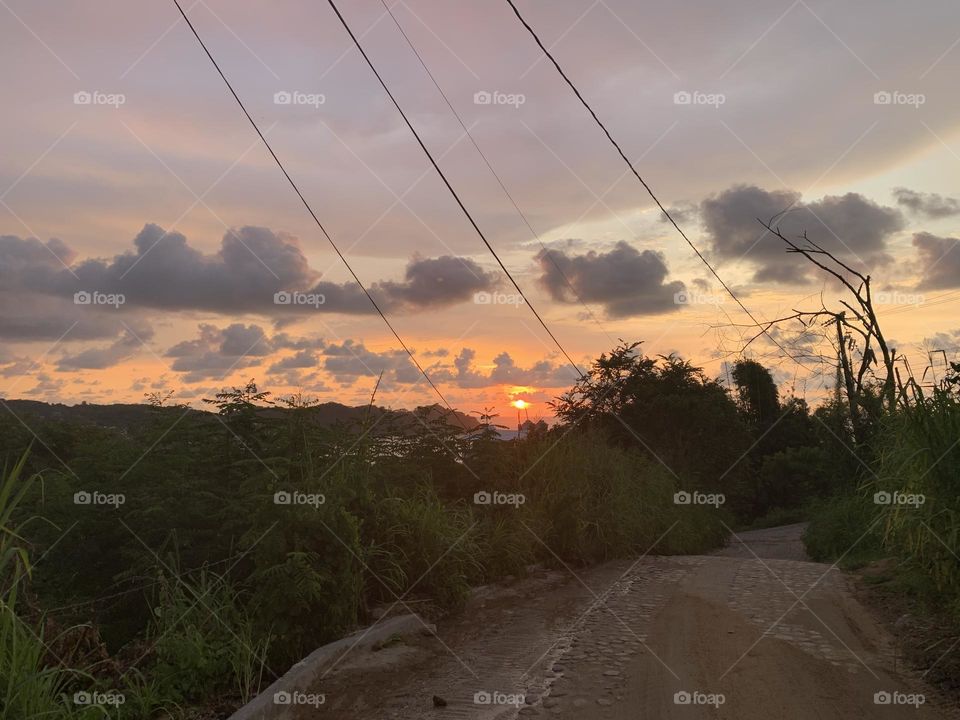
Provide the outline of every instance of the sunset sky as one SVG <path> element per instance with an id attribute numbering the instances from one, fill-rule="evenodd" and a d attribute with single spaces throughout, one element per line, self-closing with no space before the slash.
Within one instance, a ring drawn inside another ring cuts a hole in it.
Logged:
<path id="1" fill-rule="evenodd" d="M 380 404 L 406 408 L 437 400 L 356 285 L 254 132 L 172 3 L 0 0 L 5 111 L 0 117 L 0 396 L 62 402 L 139 402 L 148 391 L 169 390 L 186 403 L 251 378 L 277 395 L 295 392 L 351 404 L 365 403 L 381 369 Z M 787 208 L 783 231 L 807 234 L 873 276 L 887 333 L 920 377 L 934 348 L 956 357 L 960 348 L 960 93 L 960 6 L 956 2 L 711 0 L 641 3 L 630 0 L 522 0 L 517 4 L 681 226 L 758 319 L 832 303 L 837 292 L 757 223 Z M 339 7 L 477 222 L 554 334 L 581 367 L 621 339 L 642 340 L 647 354 L 680 353 L 720 378 L 749 332 L 744 315 L 660 212 L 503 0 L 385 0 L 536 233 L 524 222 L 440 96 L 380 0 L 342 0 Z M 183 7 L 322 222 L 451 405 L 467 411 L 494 406 L 509 420 L 516 397 L 531 401 L 530 416 L 550 414 L 545 402 L 573 383 L 575 373 L 495 264 L 330 9 L 324 2 L 185 0 Z M 802 368 L 763 338 L 747 351 L 775 369 L 783 389 L 816 401 L 832 378 L 814 363 Z M 276 302 L 283 292 L 300 293 L 297 305 Z"/>

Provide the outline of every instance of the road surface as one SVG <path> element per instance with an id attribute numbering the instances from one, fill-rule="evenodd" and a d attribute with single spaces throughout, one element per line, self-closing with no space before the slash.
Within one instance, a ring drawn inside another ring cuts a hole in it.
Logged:
<path id="1" fill-rule="evenodd" d="M 712 718 L 736 720 L 872 718 L 956 718 L 960 715 L 900 664 L 895 671 L 893 639 L 853 597 L 849 578 L 827 565 L 805 561 L 801 541 L 802 524 L 739 534 L 724 550 L 708 556 L 645 557 L 582 571 L 543 571 L 511 584 L 480 589 L 463 614 L 418 638 L 366 654 L 348 655 L 313 689 L 326 695 L 321 710 L 304 711 L 303 718 L 489 719 L 500 720 L 530 717 L 609 720 Z"/>

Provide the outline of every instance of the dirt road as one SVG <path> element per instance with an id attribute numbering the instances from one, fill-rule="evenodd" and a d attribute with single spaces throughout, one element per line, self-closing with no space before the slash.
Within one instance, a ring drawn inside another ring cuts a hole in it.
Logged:
<path id="1" fill-rule="evenodd" d="M 631 562 L 617 562 L 582 572 L 544 572 L 511 585 L 481 589 L 462 616 L 414 642 L 399 643 L 374 653 L 345 657 L 316 689 L 328 698 L 323 708 L 302 717 L 371 718 L 482 718 L 551 717 L 581 719 L 691 718 L 768 719 L 960 718 L 901 665 L 894 670 L 894 641 L 852 596 L 848 578 L 830 566 L 804 561 L 800 525 L 743 533 L 722 551 L 709 556 L 647 557 Z"/>

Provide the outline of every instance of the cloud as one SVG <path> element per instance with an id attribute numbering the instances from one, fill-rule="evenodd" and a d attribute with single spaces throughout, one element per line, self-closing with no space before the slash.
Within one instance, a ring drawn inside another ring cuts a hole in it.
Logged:
<path id="1" fill-rule="evenodd" d="M 3 357 L 0 361 L 4 366 L 0 371 L 0 376 L 7 377 L 18 377 L 26 374 L 35 368 L 37 364 L 36 361 L 26 357 Z"/>
<path id="2" fill-rule="evenodd" d="M 55 401 L 59 401 L 62 396 L 63 389 L 66 385 L 66 380 L 54 378 L 45 373 L 41 372 L 33 376 L 37 384 L 32 388 L 23 394 L 35 397 L 48 397 Z"/>
<path id="3" fill-rule="evenodd" d="M 269 373 L 278 373 L 290 370 L 316 367 L 318 365 L 315 351 L 305 349 L 297 352 L 293 355 L 284 358 L 271 365 L 269 369 Z"/>
<path id="4" fill-rule="evenodd" d="M 568 387 L 577 379 L 577 375 L 567 363 L 554 363 L 548 360 L 539 361 L 528 368 L 519 367 L 508 352 L 502 352 L 493 358 L 493 367 L 486 374 L 475 368 L 476 350 L 464 347 L 453 361 L 453 368 L 437 374 L 435 379 L 453 382 L 460 388 L 480 388 L 505 384 L 529 386 L 558 387 Z"/>
<path id="5" fill-rule="evenodd" d="M 960 329 L 955 329 L 951 331 L 939 332 L 924 338 L 923 346 L 931 351 L 944 350 L 950 356 L 960 353 Z"/>
<path id="6" fill-rule="evenodd" d="M 957 238 L 937 236 L 926 232 L 914 233 L 913 244 L 917 251 L 922 271 L 922 277 L 917 288 L 927 290 L 960 287 L 960 242 Z"/>
<path id="7" fill-rule="evenodd" d="M 415 258 L 408 263 L 405 273 L 405 281 L 401 283 L 386 281 L 375 285 L 377 292 L 386 296 L 395 305 L 407 305 L 417 308 L 444 306 L 471 300 L 476 292 L 494 289 L 497 278 L 496 273 L 487 272 L 471 259 L 446 255 L 436 258 Z"/>
<path id="8" fill-rule="evenodd" d="M 127 331 L 123 336 L 108 346 L 89 348 L 73 354 L 66 354 L 57 361 L 57 371 L 65 371 L 91 369 L 105 369 L 121 363 L 132 357 L 142 349 L 142 342 L 152 337 L 152 332 L 135 333 Z"/>
<path id="9" fill-rule="evenodd" d="M 666 208 L 670 215 L 677 224 L 682 226 L 691 222 L 696 219 L 699 209 L 698 205 L 691 203 Z M 658 217 L 660 223 L 671 223 L 666 214 L 659 212 Z"/>
<path id="10" fill-rule="evenodd" d="M 903 216 L 897 209 L 881 206 L 857 193 L 851 193 L 841 196 L 828 196 L 811 203 L 802 203 L 800 193 L 788 190 L 767 191 L 755 186 L 738 185 L 704 200 L 700 206 L 701 219 L 707 231 L 713 254 L 724 261 L 746 261 L 755 267 L 754 279 L 759 282 L 805 282 L 812 268 L 803 259 L 786 253 L 783 241 L 764 229 L 758 220 L 771 221 L 789 239 L 799 239 L 805 231 L 810 239 L 844 259 L 870 266 L 888 264 L 892 259 L 887 253 L 887 242 L 891 235 L 903 228 Z"/>
<path id="11" fill-rule="evenodd" d="M 146 224 L 133 240 L 134 249 L 107 260 L 90 258 L 75 262 L 76 254 L 58 239 L 44 244 L 35 239 L 0 235 L 0 291 L 15 291 L 71 299 L 77 291 L 123 294 L 125 311 L 140 308 L 173 311 L 204 311 L 227 315 L 260 314 L 282 319 L 316 313 L 370 314 L 376 311 L 357 283 L 337 283 L 324 280 L 309 264 L 295 236 L 261 227 L 248 226 L 226 231 L 217 252 L 207 254 L 191 246 L 183 233 L 165 231 L 159 225 Z M 404 280 L 370 282 L 369 289 L 384 309 L 408 311 L 442 307 L 470 300 L 475 292 L 495 287 L 496 275 L 485 271 L 470 258 L 447 255 L 436 258 L 415 258 L 406 265 Z M 292 302 L 276 302 L 275 295 L 285 292 Z"/>
<path id="12" fill-rule="evenodd" d="M 324 339 L 319 337 L 295 337 L 285 332 L 279 332 L 274 335 L 271 340 L 273 346 L 279 349 L 306 350 L 311 349 L 315 350 L 325 347 L 326 343 Z"/>
<path id="13" fill-rule="evenodd" d="M 617 317 L 668 312 L 678 309 L 673 296 L 685 289 L 682 281 L 665 282 L 669 271 L 662 255 L 650 250 L 640 252 L 621 240 L 612 250 L 605 252 L 590 251 L 582 255 L 569 255 L 559 250 L 543 250 L 536 256 L 542 272 L 539 281 L 554 300 L 567 303 L 577 302 L 577 294 L 586 304 L 595 303 L 603 305 L 609 317 Z"/>
<path id="14" fill-rule="evenodd" d="M 176 372 L 184 373 L 183 380 L 189 383 L 210 379 L 222 379 L 234 371 L 260 365 L 259 358 L 273 351 L 273 345 L 260 326 L 235 323 L 222 329 L 210 324 L 200 324 L 198 338 L 178 343 L 169 349 L 164 355 L 175 359 L 171 367 Z"/>
<path id="15" fill-rule="evenodd" d="M 960 214 L 960 201 L 934 193 L 922 193 L 900 187 L 894 189 L 893 193 L 898 203 L 906 208 L 913 214 L 929 219 L 937 219 L 954 216 Z"/>
<path id="16" fill-rule="evenodd" d="M 422 376 L 405 351 L 401 349 L 378 352 L 367 349 L 363 343 L 348 339 L 341 343 L 329 345 L 322 350 L 324 357 L 323 366 L 340 384 L 351 384 L 361 377 L 376 377 L 382 372 L 387 380 L 400 383 L 411 383 L 419 381 Z"/>

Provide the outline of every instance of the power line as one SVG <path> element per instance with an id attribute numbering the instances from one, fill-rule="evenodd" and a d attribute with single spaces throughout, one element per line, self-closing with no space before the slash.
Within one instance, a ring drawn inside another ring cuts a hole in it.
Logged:
<path id="1" fill-rule="evenodd" d="M 443 403 L 458 419 L 459 417 L 426 372 L 372 296 L 324 226 L 295 182 L 290 175 L 231 84 L 202 39 L 178 0 L 173 0 L 182 17 L 233 96 L 239 106 L 290 185 L 294 190 L 302 203 L 329 243 L 398 342 L 414 364 Z"/>
<path id="2" fill-rule="evenodd" d="M 468 127 L 444 91 L 415 46 L 392 11 L 386 0 L 381 0 L 381 3 L 434 85 L 478 153 L 528 229 L 543 251 L 543 255 L 548 258 L 578 301 L 601 330 L 610 338 L 609 334 L 583 299 L 541 239 L 493 166 L 473 136 Z"/>
<path id="3" fill-rule="evenodd" d="M 782 352 L 802 366 L 802 362 L 788 352 L 786 348 L 771 335 L 765 326 L 761 324 L 721 277 L 702 253 L 680 227 L 636 169 L 633 164 L 613 137 L 607 128 L 541 40 L 535 31 L 521 14 L 513 0 L 506 0 L 521 23 L 527 30 L 545 55 L 551 62 L 601 129 L 622 158 L 664 215 L 721 285 L 753 322 Z"/>
<path id="4" fill-rule="evenodd" d="M 498 255 L 451 184 L 393 94 L 372 62 L 337 6 L 334 0 L 328 0 L 328 2 L 355 45 L 383 88 L 445 185 L 472 226 L 531 311 L 564 356 L 580 377 L 584 377 L 583 373 L 547 325 L 539 313 L 526 297 L 519 285 Z"/>

